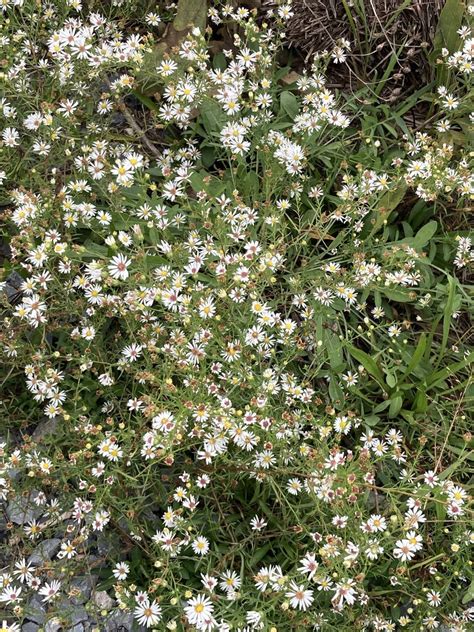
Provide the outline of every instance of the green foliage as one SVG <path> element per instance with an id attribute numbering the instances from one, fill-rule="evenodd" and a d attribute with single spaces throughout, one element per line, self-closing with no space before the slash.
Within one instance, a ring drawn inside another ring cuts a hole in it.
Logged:
<path id="1" fill-rule="evenodd" d="M 14 594 L 20 586 L 25 604 L 35 592 L 43 598 L 48 619 L 58 615 L 68 630 L 63 600 L 74 594 L 72 578 L 92 572 L 115 600 L 113 614 L 126 611 L 151 629 L 383 630 L 467 629 L 472 588 L 470 565 L 473 401 L 470 265 L 474 259 L 465 216 L 474 194 L 469 143 L 472 101 L 470 29 L 460 30 L 460 4 L 448 1 L 440 19 L 437 56 L 449 70 L 449 86 L 428 85 L 392 108 L 366 88 L 351 96 L 331 91 L 323 77 L 333 53 L 321 54 L 298 80 L 284 84 L 289 69 L 278 66 L 289 5 L 277 5 L 274 30 L 247 9 L 179 1 L 174 14 L 163 12 L 166 29 L 152 12 L 118 21 L 113 11 L 106 25 L 94 14 L 63 3 L 44 9 L 29 0 L 7 6 L 1 33 L 4 59 L 0 169 L 5 203 L 1 233 L 10 250 L 2 267 L 2 430 L 0 495 L 7 517 L 5 557 L 8 570 L 0 595 L 11 632 L 27 619 Z M 23 562 L 43 540 L 61 539 L 60 552 L 40 566 L 22 571 Z M 213 36 L 232 32 L 234 46 L 212 54 Z M 108 628 L 107 614 L 95 611 L 91 597 L 90 609 L 100 630 Z M 18 498 L 30 512 L 24 520 L 14 512 Z M 380 83 L 381 90 L 397 58 L 395 52 Z M 362 2 L 345 8 L 364 18 Z M 128 33 L 135 21 L 150 32 Z"/>

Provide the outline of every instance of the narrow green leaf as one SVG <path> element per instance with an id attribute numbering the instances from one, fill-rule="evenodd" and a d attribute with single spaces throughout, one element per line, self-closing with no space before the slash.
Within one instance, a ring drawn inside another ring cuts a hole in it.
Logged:
<path id="1" fill-rule="evenodd" d="M 474 360 L 474 352 L 471 352 L 465 359 L 459 362 L 452 364 L 441 370 L 436 372 L 429 377 L 427 381 L 428 385 L 430 389 L 434 388 L 437 384 L 443 381 L 448 377 L 455 374 L 458 371 L 470 365 Z"/>
<path id="2" fill-rule="evenodd" d="M 443 331 L 441 343 L 436 364 L 436 369 L 439 365 L 444 355 L 444 353 L 448 343 L 449 334 L 451 326 L 456 294 L 455 292 L 456 288 L 456 281 L 452 276 L 448 275 L 448 296 L 446 302 L 443 319 Z"/>
<path id="3" fill-rule="evenodd" d="M 410 375 L 413 370 L 418 364 L 422 358 L 426 349 L 427 337 L 425 333 L 422 333 L 419 340 L 416 348 L 404 373 L 405 377 Z"/>

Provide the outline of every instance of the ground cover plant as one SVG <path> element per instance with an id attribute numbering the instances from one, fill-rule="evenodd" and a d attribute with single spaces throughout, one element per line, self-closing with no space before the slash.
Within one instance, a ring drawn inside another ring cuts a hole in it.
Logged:
<path id="1" fill-rule="evenodd" d="M 275 3 L 266 11 L 236 3 L 166 3 L 6 0 L 1 4 L 1 175 L 2 359 L 0 631 L 111 630 L 436 630 L 467 631 L 473 627 L 472 516 L 472 264 L 469 213 L 474 193 L 472 169 L 472 9 L 454 0 L 443 6 L 432 48 L 426 52 L 431 75 L 414 93 L 389 104 L 382 96 L 389 74 L 385 69 L 349 91 L 332 89 L 325 76 L 351 54 L 347 40 L 317 54 L 297 73 L 285 45 L 285 26 L 294 13 L 290 2 Z"/>

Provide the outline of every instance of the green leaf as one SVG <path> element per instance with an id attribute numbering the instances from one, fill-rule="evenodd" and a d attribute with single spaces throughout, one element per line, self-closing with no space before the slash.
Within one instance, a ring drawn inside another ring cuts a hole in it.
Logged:
<path id="1" fill-rule="evenodd" d="M 366 371 L 376 379 L 384 389 L 384 375 L 382 371 L 377 364 L 373 358 L 363 351 L 354 347 L 351 345 L 347 345 L 347 348 L 350 354 L 364 367 Z"/>
<path id="2" fill-rule="evenodd" d="M 336 402 L 342 403 L 344 399 L 344 395 L 342 390 L 336 378 L 337 377 L 332 376 L 329 385 L 329 394 L 333 402 L 338 403 Z"/>
<path id="3" fill-rule="evenodd" d="M 401 409 L 403 404 L 403 398 L 399 395 L 397 395 L 390 400 L 390 403 L 388 415 L 389 418 L 393 418 L 397 416 Z"/>
<path id="4" fill-rule="evenodd" d="M 283 91 L 280 96 L 280 103 L 281 107 L 286 114 L 293 120 L 299 112 L 299 106 L 298 101 L 295 95 L 288 91 Z"/>
<path id="5" fill-rule="evenodd" d="M 471 352 L 464 360 L 449 365 L 445 368 L 432 374 L 427 380 L 428 387 L 431 389 L 435 387 L 439 383 L 443 381 L 448 377 L 454 375 L 458 371 L 470 365 L 474 360 L 474 352 Z"/>
<path id="6" fill-rule="evenodd" d="M 174 28 L 178 31 L 182 31 L 188 28 L 192 28 L 199 27 L 203 33 L 206 26 L 207 12 L 207 4 L 206 0 L 179 0 L 176 15 L 173 24 Z"/>
<path id="7" fill-rule="evenodd" d="M 412 242 L 413 246 L 416 250 L 422 250 L 436 233 L 438 228 L 438 224 L 436 221 L 432 220 L 422 227 L 417 233 L 414 238 L 412 238 L 408 241 Z"/>
<path id="8" fill-rule="evenodd" d="M 419 413 L 423 413 L 427 411 L 428 405 L 428 400 L 426 395 L 423 390 L 419 390 L 416 395 L 413 405 L 412 410 Z"/>
<path id="9" fill-rule="evenodd" d="M 443 331 L 441 345 L 438 354 L 438 358 L 436 364 L 436 368 L 438 367 L 444 355 L 445 350 L 447 346 L 454 308 L 456 295 L 455 291 L 456 289 L 456 281 L 452 276 L 448 275 L 448 295 L 444 311 L 443 326 Z"/>
<path id="10" fill-rule="evenodd" d="M 213 66 L 214 69 L 224 71 L 227 67 L 227 61 L 225 55 L 221 52 L 219 52 L 214 55 L 212 62 Z"/>
<path id="11" fill-rule="evenodd" d="M 383 225 L 385 221 L 393 210 L 397 207 L 404 197 L 407 190 L 407 185 L 404 183 L 400 183 L 397 188 L 392 191 L 387 191 L 380 199 L 375 210 L 375 219 L 374 223 L 371 227 L 370 236 L 374 235 Z"/>
<path id="12" fill-rule="evenodd" d="M 376 426 L 376 424 L 380 421 L 380 417 L 376 415 L 369 415 L 371 416 L 364 417 L 364 422 L 370 427 Z"/>
<path id="13" fill-rule="evenodd" d="M 417 346 L 404 373 L 404 377 L 410 375 L 413 370 L 418 364 L 423 356 L 426 348 L 427 341 L 427 337 L 425 333 L 422 333 Z"/>
<path id="14" fill-rule="evenodd" d="M 412 301 L 412 299 L 409 295 L 409 290 L 405 291 L 397 289 L 389 288 L 383 288 L 381 291 L 388 299 L 397 302 L 403 303 Z"/>
<path id="15" fill-rule="evenodd" d="M 342 351 L 341 341 L 339 339 L 337 335 L 330 331 L 325 330 L 324 335 L 325 346 L 328 356 L 330 365 L 332 369 L 336 370 L 340 368 L 344 363 L 344 357 Z"/>
<path id="16" fill-rule="evenodd" d="M 462 604 L 465 604 L 474 599 L 474 579 L 472 579 L 469 587 L 462 599 Z"/>
<path id="17" fill-rule="evenodd" d="M 394 388 L 397 383 L 397 380 L 395 375 L 391 373 L 387 373 L 386 376 L 386 381 L 387 385 L 391 388 Z"/>
<path id="18" fill-rule="evenodd" d="M 197 192 L 201 191 L 206 189 L 204 182 L 204 177 L 205 177 L 202 173 L 195 171 L 190 175 L 189 181 L 194 191 Z"/>
<path id="19" fill-rule="evenodd" d="M 169 262 L 163 257 L 158 255 L 146 255 L 145 258 L 145 267 L 146 271 L 150 271 L 151 270 L 167 263 Z"/>
<path id="20" fill-rule="evenodd" d="M 213 147 L 206 146 L 201 148 L 201 156 L 202 164 L 207 168 L 209 167 L 215 162 L 216 158 L 216 153 Z"/>
<path id="21" fill-rule="evenodd" d="M 207 133 L 212 135 L 220 131 L 221 127 L 223 126 L 224 114 L 220 106 L 215 101 L 208 99 L 205 103 L 200 115 L 200 119 Z"/>
<path id="22" fill-rule="evenodd" d="M 153 99 L 137 90 L 132 90 L 132 94 L 144 105 L 149 109 L 153 111 L 159 112 L 160 110 L 159 106 L 158 105 Z"/>
<path id="23" fill-rule="evenodd" d="M 83 253 L 83 257 L 90 256 L 96 258 L 108 258 L 108 247 L 103 245 L 98 244 L 87 239 L 84 244 L 85 252 Z"/>
<path id="24" fill-rule="evenodd" d="M 373 410 L 374 413 L 377 413 L 382 412 L 388 408 L 390 404 L 390 400 L 387 399 L 376 406 Z"/>
<path id="25" fill-rule="evenodd" d="M 434 40 L 434 49 L 433 54 L 437 56 L 443 47 L 447 48 L 450 53 L 453 53 L 459 49 L 460 37 L 457 32 L 461 25 L 465 10 L 465 4 L 459 0 L 446 0 L 443 8 L 438 19 L 437 27 Z"/>
<path id="26" fill-rule="evenodd" d="M 271 548 L 272 544 L 270 541 L 262 546 L 258 547 L 257 549 L 251 558 L 249 563 L 250 567 L 252 567 L 263 559 L 267 553 Z"/>
<path id="27" fill-rule="evenodd" d="M 429 57 L 432 63 L 436 68 L 436 81 L 437 85 L 445 85 L 449 78 L 449 71 L 445 64 L 436 64 L 437 59 L 440 57 L 442 49 L 446 47 L 451 54 L 460 49 L 460 37 L 457 32 L 462 24 L 463 17 L 465 10 L 465 4 L 459 0 L 446 0 L 445 4 L 440 14 L 434 39 L 432 52 Z"/>
<path id="28" fill-rule="evenodd" d="M 242 192 L 247 198 L 250 197 L 257 196 L 259 189 L 259 178 L 258 174 L 254 171 L 251 170 L 246 173 L 241 175 L 238 179 L 240 183 Z"/>

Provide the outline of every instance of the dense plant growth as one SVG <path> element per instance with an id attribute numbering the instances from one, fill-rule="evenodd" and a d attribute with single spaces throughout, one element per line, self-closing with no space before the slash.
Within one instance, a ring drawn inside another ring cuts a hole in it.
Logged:
<path id="1" fill-rule="evenodd" d="M 136 625 L 158 630 L 436 630 L 468 631 L 472 618 L 472 513 L 469 496 L 473 457 L 469 412 L 472 406 L 470 327 L 472 248 L 467 217 L 474 192 L 470 146 L 474 41 L 467 9 L 459 25 L 444 12 L 432 57 L 433 81 L 393 107 L 378 101 L 385 77 L 348 95 L 329 88 L 325 69 L 350 55 L 347 41 L 315 57 L 310 68 L 297 74 L 281 61 L 285 23 L 293 9 L 287 1 L 266 16 L 237 5 L 212 3 L 205 26 L 186 28 L 178 5 L 150 9 L 124 4 L 6 0 L 2 5 L 1 195 L 3 226 L 1 497 L 4 515 L 0 600 L 6 632 L 19 631 L 38 603 L 57 629 L 72 630 L 69 612 L 78 576 L 92 576 L 97 584 L 85 607 L 97 630 L 105 630 L 111 617 L 132 612 Z M 36 555 L 51 540 L 58 544 L 52 555 Z M 158 45 L 164 22 L 168 25 L 168 46 Z M 105 590 L 113 600 L 94 599 Z"/>

